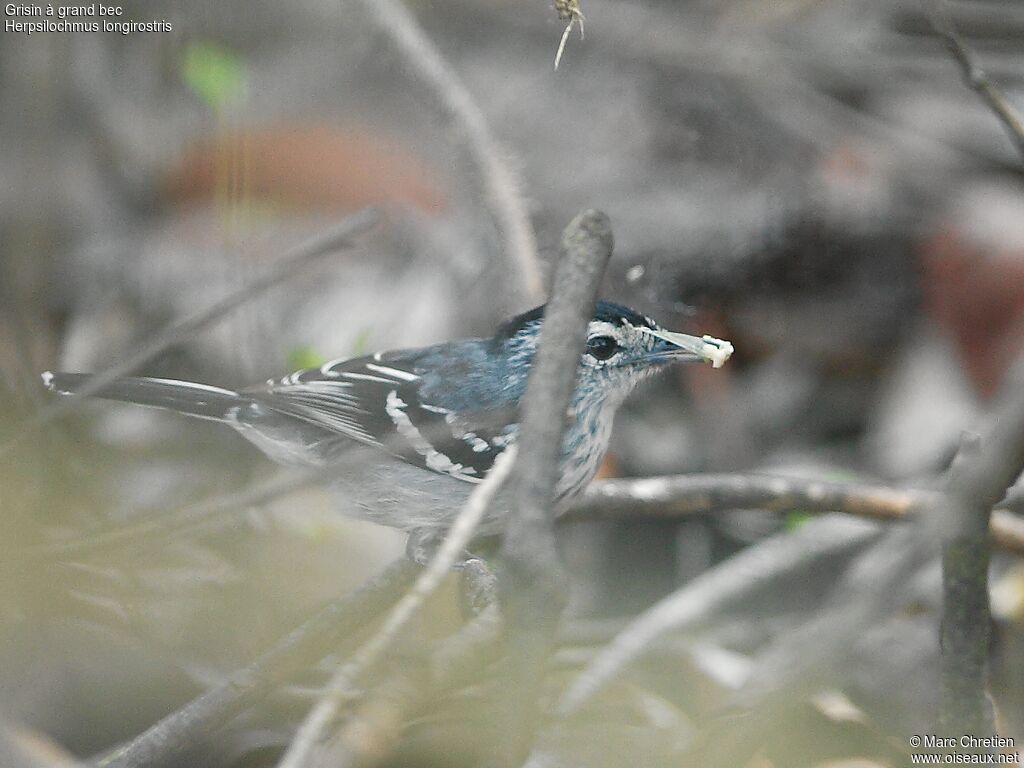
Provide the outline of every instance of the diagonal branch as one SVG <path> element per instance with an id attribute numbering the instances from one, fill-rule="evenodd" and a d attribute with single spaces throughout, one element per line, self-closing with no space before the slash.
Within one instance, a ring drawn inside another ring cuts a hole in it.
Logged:
<path id="1" fill-rule="evenodd" d="M 296 671 L 318 660 L 331 651 L 340 640 L 361 629 L 380 614 L 406 589 L 419 569 L 403 557 L 358 590 L 332 603 L 281 640 L 278 644 L 224 682 L 206 692 L 161 720 L 127 744 L 98 762 L 104 768 L 152 768 L 179 765 L 181 755 L 228 722 L 233 717 L 259 701 Z"/>
<path id="2" fill-rule="evenodd" d="M 505 255 L 513 264 L 525 295 L 531 302 L 542 295 L 542 276 L 538 261 L 534 231 L 515 175 L 505 157 L 506 153 L 495 139 L 482 111 L 458 76 L 423 32 L 413 15 L 398 0 L 358 0 L 373 24 L 390 39 L 401 56 L 432 93 L 454 127 L 462 136 L 470 159 L 475 169 L 487 208 L 498 231 Z"/>
<path id="3" fill-rule="evenodd" d="M 205 327 L 217 321 L 244 303 L 296 275 L 300 269 L 349 245 L 351 240 L 376 224 L 379 217 L 375 211 L 366 209 L 347 218 L 330 229 L 310 239 L 291 250 L 267 273 L 225 297 L 206 309 L 170 324 L 146 343 L 124 357 L 119 362 L 96 374 L 78 392 L 79 397 L 63 398 L 42 410 L 20 427 L 15 435 L 0 446 L 0 457 L 6 455 L 24 436 L 51 423 L 56 419 L 68 413 L 87 397 L 94 395 L 118 379 L 129 374 L 169 348 L 189 338 Z"/>
<path id="4" fill-rule="evenodd" d="M 824 560 L 833 561 L 840 555 L 862 549 L 880 535 L 877 527 L 839 518 L 831 520 L 813 521 L 791 533 L 781 533 L 760 542 L 710 569 L 660 601 L 628 624 L 579 674 L 562 695 L 556 709 L 560 717 L 572 716 L 632 665 L 665 634 L 693 629 L 747 596 L 754 590 L 770 589 L 772 584 Z"/>
<path id="5" fill-rule="evenodd" d="M 338 670 L 329 683 L 324 694 L 307 717 L 279 763 L 279 768 L 301 768 L 306 765 L 320 743 L 325 740 L 329 728 L 340 710 L 344 698 L 380 660 L 450 572 L 452 566 L 470 542 L 480 522 L 490 507 L 495 496 L 507 479 L 516 460 L 517 447 L 513 445 L 500 454 L 483 483 L 476 487 L 456 519 L 440 548 L 412 587 L 391 610 L 380 629 Z"/>
<path id="6" fill-rule="evenodd" d="M 943 0 L 935 0 L 934 4 L 926 10 L 935 32 L 940 35 L 952 55 L 960 66 L 965 83 L 976 92 L 989 109 L 995 114 L 1002 124 L 1024 161 L 1024 118 L 1009 101 L 1006 96 L 990 79 L 978 63 L 975 55 L 955 28 L 945 10 Z"/>
<path id="7" fill-rule="evenodd" d="M 1024 391 L 1019 376 L 1012 376 L 1006 393 L 993 410 L 977 443 L 962 446 L 952 466 L 945 490 L 921 517 L 919 525 L 892 530 L 848 571 L 833 597 L 834 607 L 782 637 L 757 659 L 752 677 L 733 703 L 750 713 L 743 726 L 721 722 L 709 731 L 708 743 L 728 737 L 728 748 L 715 757 L 718 765 L 733 765 L 746 760 L 778 720 L 815 686 L 832 683 L 851 645 L 849 640 L 899 607 L 902 598 L 899 588 L 934 558 L 934 540 L 941 534 L 948 549 L 967 539 L 972 545 L 955 555 L 962 560 L 961 567 L 951 573 L 948 557 L 944 559 L 944 626 L 943 673 L 946 692 L 943 725 L 958 732 L 959 724 L 977 725 L 979 736 L 987 735 L 990 715 L 986 696 L 988 641 L 987 552 L 988 512 L 1024 469 Z"/>
<path id="8" fill-rule="evenodd" d="M 455 634 L 438 644 L 422 667 L 404 666 L 393 669 L 352 713 L 331 744 L 330 760 L 333 768 L 366 768 L 383 763 L 399 743 L 402 729 L 416 713 L 424 710 L 443 693 L 466 683 L 483 667 L 499 658 L 502 645 L 500 631 L 501 623 L 496 604 L 491 603 Z"/>

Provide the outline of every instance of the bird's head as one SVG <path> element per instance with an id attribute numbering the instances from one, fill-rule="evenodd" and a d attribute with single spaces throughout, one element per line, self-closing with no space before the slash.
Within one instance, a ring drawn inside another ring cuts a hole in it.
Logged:
<path id="1" fill-rule="evenodd" d="M 582 356 L 577 391 L 614 404 L 620 403 L 641 381 L 670 364 L 678 362 L 709 362 L 716 368 L 724 364 L 734 350 L 729 342 L 707 336 L 699 337 L 667 330 L 650 318 L 622 305 L 602 301 L 597 304 L 593 317 L 588 324 L 586 345 Z M 543 305 L 510 321 L 498 333 L 512 349 L 518 349 L 532 358 L 543 320 Z"/>

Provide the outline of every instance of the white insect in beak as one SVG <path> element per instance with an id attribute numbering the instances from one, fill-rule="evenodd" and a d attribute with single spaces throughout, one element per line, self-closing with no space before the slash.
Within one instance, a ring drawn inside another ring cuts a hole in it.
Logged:
<path id="1" fill-rule="evenodd" d="M 714 368 L 721 368 L 734 352 L 734 347 L 730 342 L 705 335 L 701 337 L 658 329 L 643 328 L 642 330 L 660 340 L 672 345 L 673 349 L 670 355 L 678 354 L 681 359 L 690 354 L 701 361 L 710 362 Z"/>

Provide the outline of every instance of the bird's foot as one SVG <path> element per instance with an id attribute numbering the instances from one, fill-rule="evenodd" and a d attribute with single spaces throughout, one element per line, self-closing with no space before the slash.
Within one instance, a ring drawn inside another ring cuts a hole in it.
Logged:
<path id="1" fill-rule="evenodd" d="M 436 555 L 444 540 L 446 531 L 433 528 L 418 528 L 409 532 L 406 544 L 406 557 L 417 564 L 425 567 Z M 456 570 L 461 570 L 469 560 L 479 559 L 476 555 L 464 550 L 453 563 L 452 568 Z"/>

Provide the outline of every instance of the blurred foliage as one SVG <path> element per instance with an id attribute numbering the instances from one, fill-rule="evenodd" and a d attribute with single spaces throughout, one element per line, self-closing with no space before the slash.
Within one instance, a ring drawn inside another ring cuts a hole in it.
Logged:
<path id="1" fill-rule="evenodd" d="M 239 100 L 245 94 L 246 76 L 242 57 L 225 46 L 209 41 L 192 42 L 186 46 L 182 60 L 182 76 L 191 89 L 215 112 L 219 112 Z"/>

